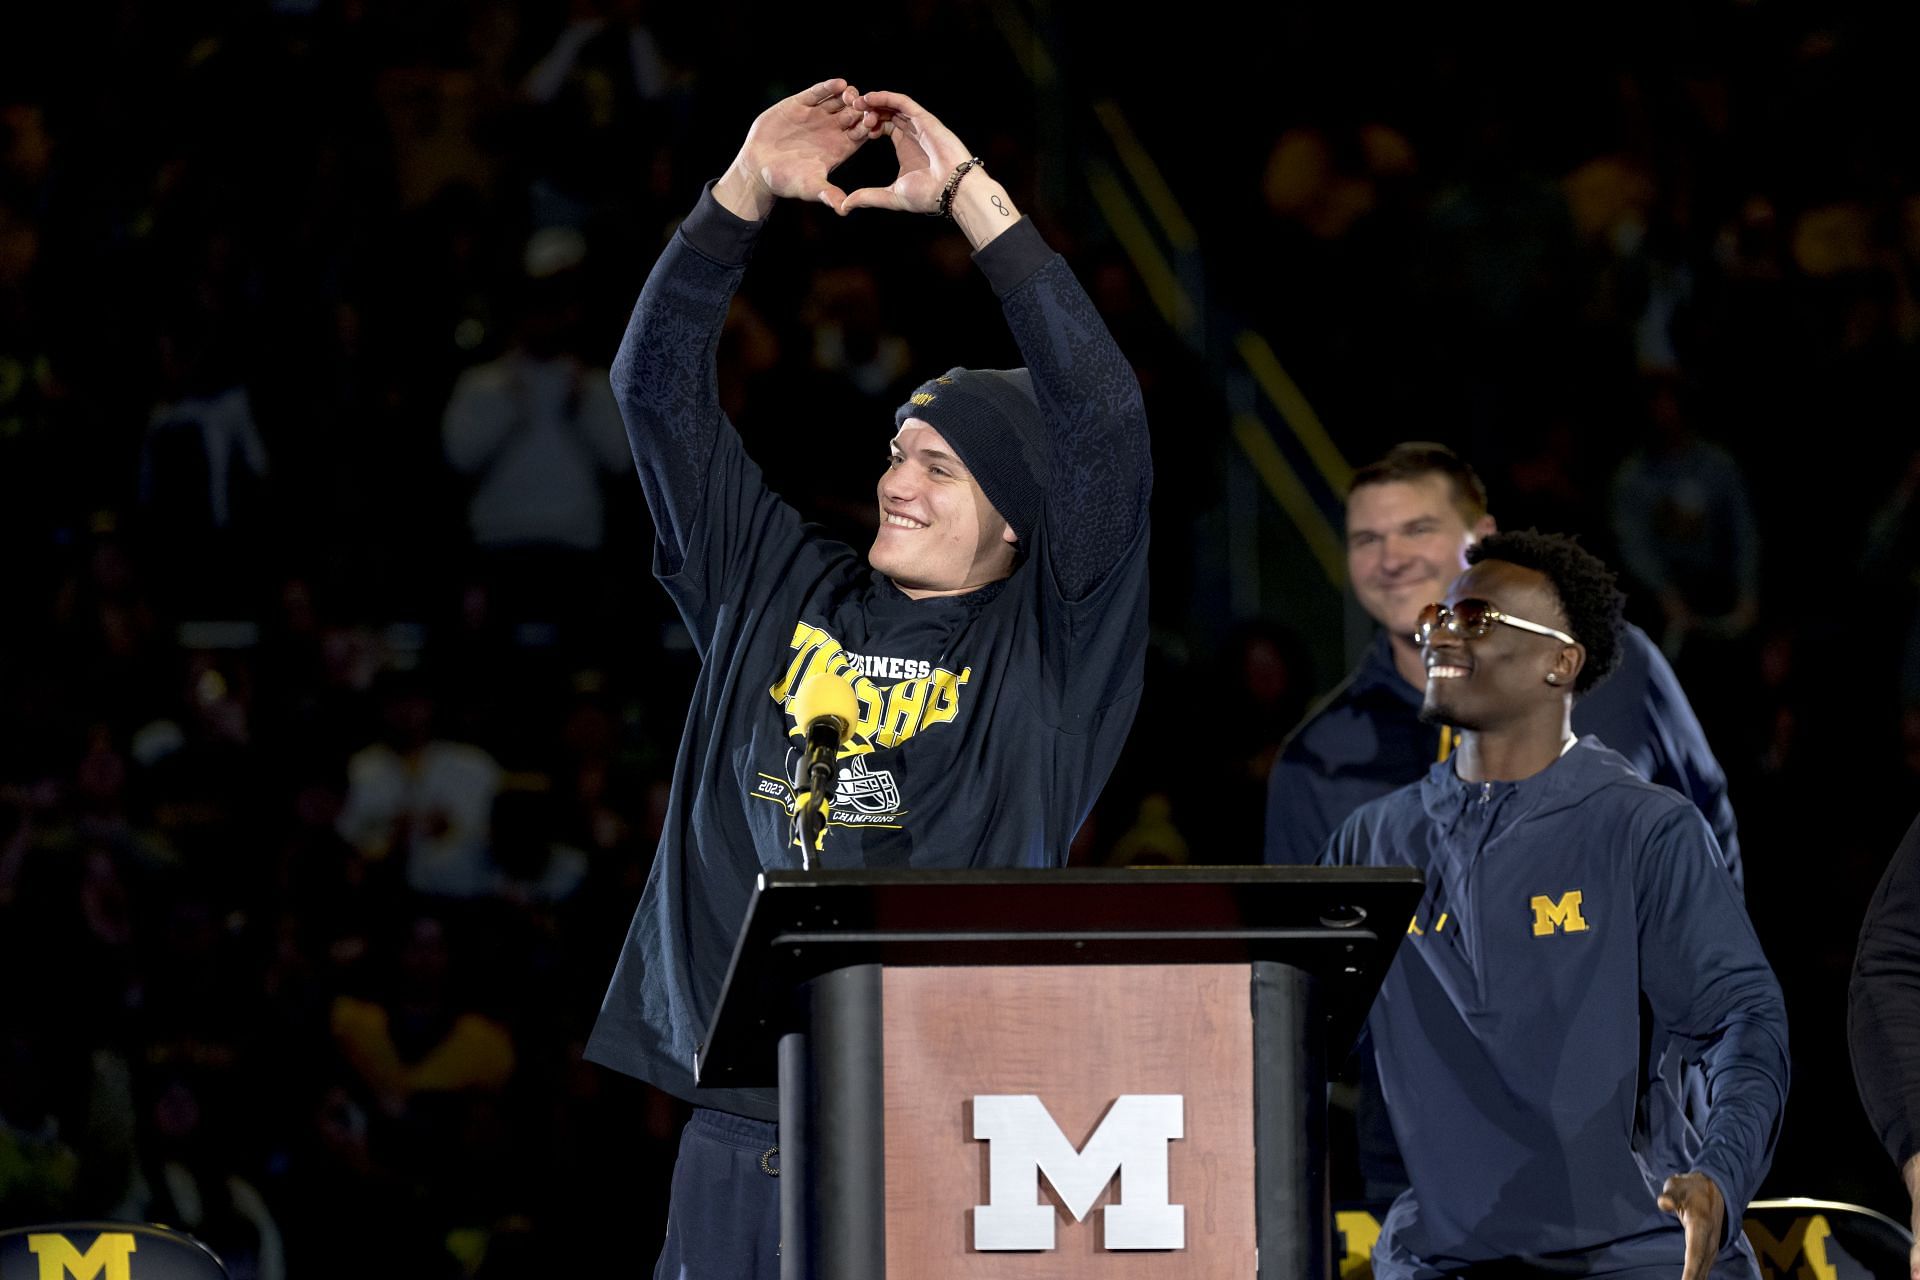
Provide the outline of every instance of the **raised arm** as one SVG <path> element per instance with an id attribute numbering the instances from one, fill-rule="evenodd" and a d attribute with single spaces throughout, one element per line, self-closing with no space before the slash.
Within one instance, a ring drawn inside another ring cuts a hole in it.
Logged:
<path id="1" fill-rule="evenodd" d="M 980 166 L 952 131 L 912 98 L 897 93 L 873 92 L 848 98 L 863 111 L 866 131 L 891 137 L 901 169 L 892 185 L 852 191 L 840 207 L 843 214 L 864 206 L 937 214 L 944 199 L 1001 301 L 1010 328 L 1027 366 L 1051 436 L 1048 490 L 1043 518 L 1048 558 L 1061 593 L 1070 602 L 1089 595 L 1136 542 L 1146 524 L 1152 472 L 1146 417 L 1136 376 L 1063 258 L 1049 249 L 1000 183 Z"/>
<path id="2" fill-rule="evenodd" d="M 729 427 L 720 408 L 715 359 L 729 304 L 739 284 L 763 219 L 778 198 L 817 199 L 838 210 L 844 196 L 827 175 L 867 140 L 860 112 L 848 108 L 846 81 L 831 78 L 776 104 L 756 118 L 738 155 L 675 234 L 644 285 L 610 373 L 646 499 L 658 531 L 663 572 L 678 570 L 689 544 L 717 434 Z"/>

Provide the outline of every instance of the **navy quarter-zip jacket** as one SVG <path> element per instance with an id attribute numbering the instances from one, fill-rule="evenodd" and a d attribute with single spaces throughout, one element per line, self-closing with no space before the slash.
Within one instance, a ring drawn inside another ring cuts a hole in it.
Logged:
<path id="1" fill-rule="evenodd" d="M 1427 876 L 1427 892 L 1368 1019 L 1387 1105 L 1412 1185 L 1390 1209 L 1374 1254 L 1378 1277 L 1434 1276 L 1500 1258 L 1580 1271 L 1682 1265 L 1683 1228 L 1654 1202 L 1667 1176 L 1698 1168 L 1722 1190 L 1730 1224 L 1714 1275 L 1754 1275 L 1754 1262 L 1737 1225 L 1769 1164 L 1788 1087 L 1786 1016 L 1781 993 L 1703 817 L 1686 799 L 1641 779 L 1624 757 L 1587 736 L 1541 773 L 1519 782 L 1462 783 L 1450 762 L 1435 765 L 1425 779 L 1360 808 L 1333 834 L 1323 861 L 1335 866 L 1418 866 Z M 1710 1104 L 1702 1132 L 1689 1127 L 1666 1070 L 1642 1077 L 1644 1045 L 1664 1043 L 1669 1068 L 1682 1059 L 1704 1071 Z"/>

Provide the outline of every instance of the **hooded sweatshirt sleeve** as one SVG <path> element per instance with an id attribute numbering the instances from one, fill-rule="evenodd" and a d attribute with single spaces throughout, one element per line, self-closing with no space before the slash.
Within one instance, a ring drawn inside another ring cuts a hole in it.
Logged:
<path id="1" fill-rule="evenodd" d="M 1890 862 L 1871 900 L 1860 935 L 1849 989 L 1848 1042 L 1856 1084 L 1869 1119 L 1889 1155 L 1901 1168 L 1920 1151 L 1920 819 L 1916 819 Z"/>
<path id="2" fill-rule="evenodd" d="M 734 432 L 720 407 L 715 358 L 727 314 L 762 224 L 737 217 L 717 203 L 709 184 L 654 266 L 636 304 L 611 371 L 611 382 L 658 538 L 657 567 L 663 576 L 679 572 L 692 540 L 717 440 Z"/>
<path id="3" fill-rule="evenodd" d="M 1086 598 L 1137 546 L 1147 522 L 1152 471 L 1147 422 L 1137 377 L 1072 271 L 1026 218 L 979 250 L 974 258 L 1002 302 L 1004 314 L 1032 378 L 1035 393 L 1050 432 L 1050 476 L 1043 517 L 1050 566 L 1062 597 L 1071 602 Z"/>
<path id="4" fill-rule="evenodd" d="M 1707 1081 L 1709 1108 L 1695 1167 L 1711 1176 L 1725 1198 L 1729 1222 L 1737 1223 L 1770 1165 L 1788 1089 L 1789 1069 L 1785 1007 L 1782 994 L 1702 815 L 1690 805 L 1675 805 L 1636 846 L 1636 885 L 1642 988 L 1658 1020 L 1674 1032 L 1703 1046 L 1699 1060 Z"/>

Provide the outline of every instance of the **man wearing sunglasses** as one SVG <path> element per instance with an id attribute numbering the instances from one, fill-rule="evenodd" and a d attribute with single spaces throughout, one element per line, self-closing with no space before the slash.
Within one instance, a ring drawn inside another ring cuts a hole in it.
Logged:
<path id="1" fill-rule="evenodd" d="M 1420 718 L 1459 729 L 1457 748 L 1418 782 L 1359 808 L 1332 836 L 1322 861 L 1339 866 L 1414 866 L 1426 873 L 1427 891 L 1369 1018 L 1382 1089 L 1411 1184 L 1387 1213 L 1374 1253 L 1374 1273 L 1385 1280 L 1446 1275 L 1489 1263 L 1588 1275 L 1753 1276 L 1757 1265 L 1739 1227 L 1745 1206 L 1769 1165 L 1789 1082 L 1784 1002 L 1711 832 L 1698 810 L 1671 790 L 1645 782 L 1619 752 L 1571 730 L 1575 697 L 1597 687 L 1620 658 L 1620 597 L 1610 570 L 1568 538 L 1531 532 L 1485 537 L 1443 599 L 1420 609 L 1414 631 L 1425 671 Z M 1695 1129 L 1664 1074 L 1643 1071 L 1643 1044 L 1702 1071 L 1711 1103 Z"/>

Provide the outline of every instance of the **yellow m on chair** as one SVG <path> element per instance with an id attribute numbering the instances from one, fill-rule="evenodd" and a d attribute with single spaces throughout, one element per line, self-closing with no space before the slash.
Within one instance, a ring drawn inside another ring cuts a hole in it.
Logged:
<path id="1" fill-rule="evenodd" d="M 155 1223 L 104 1220 L 53 1222 L 20 1226 L 0 1226 L 0 1278 L 7 1280 L 231 1280 L 227 1270 L 213 1251 L 190 1235 Z"/>
<path id="2" fill-rule="evenodd" d="M 1765 1276 L 1795 1276 L 1805 1280 L 1837 1280 L 1838 1270 L 1828 1258 L 1826 1245 L 1832 1234 L 1831 1226 L 1823 1215 L 1813 1214 L 1796 1220 L 1782 1236 L 1776 1239 L 1764 1224 L 1750 1219 L 1744 1224 L 1746 1237 L 1755 1250 Z"/>
<path id="3" fill-rule="evenodd" d="M 1557 930 L 1570 933 L 1586 931 L 1589 927 L 1580 910 L 1583 899 L 1582 891 L 1572 889 L 1556 900 L 1544 895 L 1535 895 L 1530 900 L 1533 917 L 1532 933 L 1536 937 L 1550 935 Z"/>
<path id="4" fill-rule="evenodd" d="M 28 1236 L 28 1249 L 38 1260 L 38 1280 L 131 1280 L 131 1255 L 136 1251 L 137 1243 L 134 1234 L 121 1232 L 101 1232 L 83 1254 L 63 1233 L 38 1233 Z"/>

